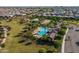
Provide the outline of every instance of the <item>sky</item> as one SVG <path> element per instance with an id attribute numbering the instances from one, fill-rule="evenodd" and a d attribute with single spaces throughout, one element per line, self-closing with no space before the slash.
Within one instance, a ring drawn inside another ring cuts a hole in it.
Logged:
<path id="1" fill-rule="evenodd" d="M 78 4 L 79 0 L 0 0 L 0 6 L 79 6 L 79 2 Z"/>

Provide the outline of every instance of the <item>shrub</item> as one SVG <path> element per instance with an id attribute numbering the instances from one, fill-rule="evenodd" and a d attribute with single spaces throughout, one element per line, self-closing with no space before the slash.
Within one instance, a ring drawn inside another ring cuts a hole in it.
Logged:
<path id="1" fill-rule="evenodd" d="M 1 44 L 1 48 L 2 46 L 4 49 L 5 45 L 6 44 Z"/>
<path id="2" fill-rule="evenodd" d="M 57 52 L 57 49 L 55 47 L 51 46 L 49 46 L 48 48 L 47 46 L 47 51 L 45 52 L 49 53 L 53 53 Z"/>
<path id="3" fill-rule="evenodd" d="M 60 48 L 61 44 L 59 40 L 58 40 L 54 42 L 54 47 L 56 48 Z"/>
<path id="4" fill-rule="evenodd" d="M 45 52 L 49 53 L 53 53 L 54 51 L 51 49 L 49 49 Z"/>
<path id="5" fill-rule="evenodd" d="M 32 40 L 36 40 L 37 38 L 33 36 L 31 38 Z"/>
<path id="6" fill-rule="evenodd" d="M 57 35 L 55 38 L 55 40 L 61 40 L 62 38 L 62 36 L 61 35 Z"/>
<path id="7" fill-rule="evenodd" d="M 42 48 L 37 52 L 42 53 L 46 53 L 46 49 L 44 48 Z"/>
<path id="8" fill-rule="evenodd" d="M 49 35 L 44 35 L 43 38 L 44 40 L 48 40 L 49 42 L 50 38 Z"/>
<path id="9" fill-rule="evenodd" d="M 58 33 L 58 34 L 63 35 L 65 34 L 65 31 L 61 29 Z"/>

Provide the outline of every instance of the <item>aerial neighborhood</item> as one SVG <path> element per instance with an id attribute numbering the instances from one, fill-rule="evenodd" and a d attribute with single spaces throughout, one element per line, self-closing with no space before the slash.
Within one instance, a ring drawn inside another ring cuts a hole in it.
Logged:
<path id="1" fill-rule="evenodd" d="M 21 53 L 19 52 L 24 53 L 69 53 L 73 52 L 71 53 L 79 52 L 79 35 L 78 37 L 79 33 L 79 7 L 62 7 L 64 6 L 59 7 L 55 6 L 56 7 L 0 7 L 0 52 L 3 53 Z"/>
<path id="2" fill-rule="evenodd" d="M 11 17 L 15 15 L 25 15 L 30 13 L 32 15 L 45 16 L 52 16 L 65 17 L 73 17 L 74 18 L 79 16 L 79 8 L 75 7 L 69 7 L 71 8 L 65 7 L 52 7 L 54 8 L 50 7 L 29 7 L 31 8 L 27 7 L 21 7 L 23 8 L 17 7 L 0 7 L 0 16 L 8 16 L 9 17 L 10 16 Z M 58 8 L 58 9 L 57 10 L 57 8 Z M 5 9 L 6 9 L 6 10 L 5 11 Z"/>

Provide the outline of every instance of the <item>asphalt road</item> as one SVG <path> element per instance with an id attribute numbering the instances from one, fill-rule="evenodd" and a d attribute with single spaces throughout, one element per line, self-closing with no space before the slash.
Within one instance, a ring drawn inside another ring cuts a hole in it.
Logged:
<path id="1" fill-rule="evenodd" d="M 78 27 L 74 25 L 72 30 L 71 28 L 68 32 L 67 37 L 66 35 L 65 47 L 63 48 L 65 48 L 64 52 L 67 53 L 79 53 L 79 31 L 77 31 L 73 30 L 78 28 L 79 28 L 79 27 Z"/>

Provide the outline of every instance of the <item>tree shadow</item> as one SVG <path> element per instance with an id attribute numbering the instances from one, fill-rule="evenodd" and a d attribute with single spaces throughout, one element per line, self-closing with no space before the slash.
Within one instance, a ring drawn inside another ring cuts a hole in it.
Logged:
<path id="1" fill-rule="evenodd" d="M 15 37 L 19 37 L 23 34 L 21 33 L 16 34 L 18 35 L 12 36 Z"/>
<path id="2" fill-rule="evenodd" d="M 25 41 L 26 40 L 22 40 L 18 41 L 18 43 L 24 43 Z"/>

